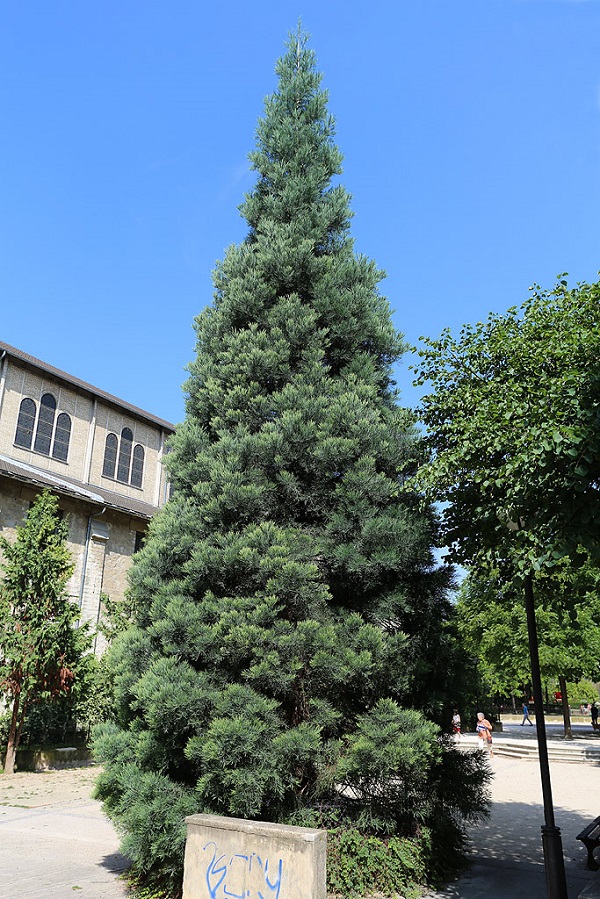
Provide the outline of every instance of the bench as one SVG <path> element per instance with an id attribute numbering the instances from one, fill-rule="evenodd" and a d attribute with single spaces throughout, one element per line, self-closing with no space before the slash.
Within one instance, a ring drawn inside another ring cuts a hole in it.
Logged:
<path id="1" fill-rule="evenodd" d="M 576 839 L 582 841 L 588 852 L 587 869 L 592 870 L 598 870 L 600 866 L 596 861 L 593 854 L 594 850 L 600 845 L 600 815 L 578 834 Z"/>

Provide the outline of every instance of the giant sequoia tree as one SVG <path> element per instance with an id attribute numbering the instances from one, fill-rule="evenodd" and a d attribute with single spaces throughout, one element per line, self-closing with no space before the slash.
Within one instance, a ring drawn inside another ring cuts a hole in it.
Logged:
<path id="1" fill-rule="evenodd" d="M 170 502 L 153 522 L 148 539 L 133 568 L 130 598 L 134 623 L 115 643 L 112 651 L 121 727 L 105 726 L 96 743 L 105 767 L 99 790 L 107 808 L 126 833 L 126 846 L 138 872 L 150 880 L 178 879 L 183 837 L 182 815 L 200 810 L 248 818 L 302 822 L 325 802 L 372 832 L 410 834 L 435 819 L 460 831 L 460 815 L 476 808 L 468 785 L 454 795 L 446 777 L 441 788 L 433 786 L 450 754 L 437 739 L 438 729 L 414 708 L 440 712 L 452 648 L 445 632 L 447 574 L 436 566 L 432 553 L 436 520 L 417 497 L 400 491 L 399 482 L 414 466 L 416 439 L 411 416 L 397 405 L 390 368 L 404 348 L 377 287 L 382 275 L 373 262 L 355 253 L 349 231 L 349 196 L 334 180 L 341 163 L 313 55 L 300 34 L 277 65 L 278 91 L 268 99 L 251 159 L 258 181 L 240 208 L 250 228 L 244 243 L 229 248 L 214 277 L 215 300 L 196 320 L 197 352 L 187 385 L 187 415 L 174 440 L 169 464 L 174 490 Z M 469 783 L 475 791 L 484 776 L 475 764 Z M 343 801 L 336 787 L 353 786 Z"/>

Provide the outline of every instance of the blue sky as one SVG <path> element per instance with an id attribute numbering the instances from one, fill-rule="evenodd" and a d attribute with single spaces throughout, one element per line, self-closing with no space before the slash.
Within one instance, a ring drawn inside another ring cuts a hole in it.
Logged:
<path id="1" fill-rule="evenodd" d="M 184 368 L 194 354 L 193 318 L 212 298 L 211 270 L 228 245 L 243 239 L 247 230 L 237 207 L 255 181 L 247 162 L 265 96 L 275 88 L 274 64 L 299 17 L 310 35 L 337 124 L 337 142 L 345 158 L 342 181 L 353 197 L 355 250 L 373 258 L 388 276 L 381 286 L 394 311 L 394 322 L 411 342 L 521 303 L 534 281 L 550 288 L 559 272 L 568 271 L 572 282 L 597 280 L 600 263 L 600 2 L 596 0 L 418 0 L 233 2 L 206 5 L 196 0 L 88 0 L 84 3 L 38 0 L 16 5 L 3 0 L 0 33 L 0 168 L 0 339 L 171 421 L 182 420 Z M 406 364 L 397 371 L 404 403 L 412 406 L 417 398 Z"/>

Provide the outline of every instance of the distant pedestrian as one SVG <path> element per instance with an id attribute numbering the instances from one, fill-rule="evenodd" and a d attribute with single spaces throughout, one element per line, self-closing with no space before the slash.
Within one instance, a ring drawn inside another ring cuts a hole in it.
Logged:
<path id="1" fill-rule="evenodd" d="M 599 711 L 597 702 L 594 702 L 591 707 L 591 723 L 594 730 L 598 729 L 598 719 Z"/>
<path id="2" fill-rule="evenodd" d="M 522 720 L 521 725 L 522 727 L 525 723 L 527 721 L 530 726 L 534 726 L 530 718 L 529 713 L 528 705 L 524 702 L 522 705 L 523 718 L 523 722 Z"/>
<path id="3" fill-rule="evenodd" d="M 493 757 L 492 740 L 492 725 L 485 717 L 484 712 L 477 712 L 477 718 L 476 731 L 479 738 L 479 743 L 480 747 L 489 751 L 491 757 Z"/>
<path id="4" fill-rule="evenodd" d="M 454 709 L 452 720 L 452 731 L 456 738 L 460 740 L 461 732 L 461 720 L 460 715 L 457 709 Z"/>

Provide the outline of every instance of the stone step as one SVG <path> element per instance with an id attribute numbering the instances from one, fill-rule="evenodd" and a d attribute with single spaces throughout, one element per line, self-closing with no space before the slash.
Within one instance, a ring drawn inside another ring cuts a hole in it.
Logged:
<path id="1" fill-rule="evenodd" d="M 549 759 L 562 762 L 600 764 L 600 746 L 594 745 L 571 744 L 565 742 L 547 741 Z M 532 739 L 512 739 L 495 738 L 493 744 L 494 755 L 526 759 L 535 759 L 539 757 L 537 741 Z M 460 742 L 464 747 L 472 748 L 478 744 L 476 739 L 468 739 Z"/>
<path id="2" fill-rule="evenodd" d="M 549 754 L 548 758 L 552 762 L 558 762 L 568 764 L 578 764 L 587 763 L 597 765 L 597 760 L 593 760 L 580 756 L 579 757 L 554 754 Z M 493 754 L 500 756 L 526 760 L 530 760 L 534 761 L 538 759 L 537 753 L 533 754 L 520 754 L 496 748 Z"/>

